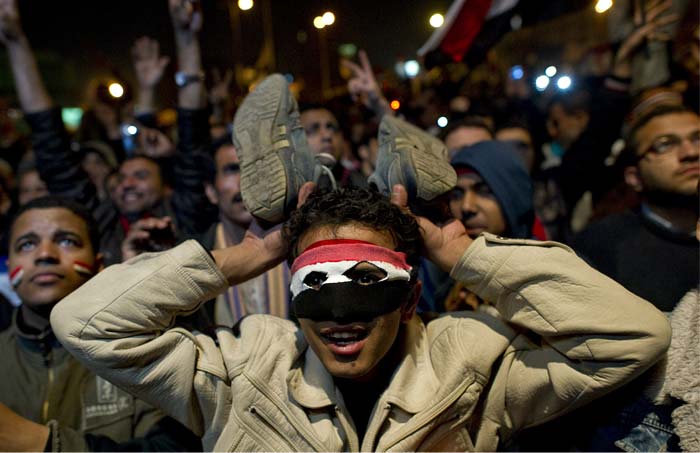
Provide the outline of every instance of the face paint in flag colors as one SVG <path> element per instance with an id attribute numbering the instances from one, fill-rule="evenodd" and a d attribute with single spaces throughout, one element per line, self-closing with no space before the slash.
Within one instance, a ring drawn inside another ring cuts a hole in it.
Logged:
<path id="1" fill-rule="evenodd" d="M 315 243 L 308 247 L 293 263 L 291 289 L 294 310 L 297 318 L 308 318 L 316 321 L 331 320 L 339 322 L 369 320 L 398 309 L 407 299 L 411 290 L 411 267 L 407 263 L 405 254 L 366 242 L 353 240 L 328 240 Z"/>

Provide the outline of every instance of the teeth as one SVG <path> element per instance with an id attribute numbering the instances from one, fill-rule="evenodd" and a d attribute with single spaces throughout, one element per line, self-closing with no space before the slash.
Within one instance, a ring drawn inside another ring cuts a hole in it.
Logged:
<path id="1" fill-rule="evenodd" d="M 332 338 L 337 339 L 346 339 L 355 338 L 359 335 L 353 333 L 347 332 L 338 332 L 328 335 Z"/>

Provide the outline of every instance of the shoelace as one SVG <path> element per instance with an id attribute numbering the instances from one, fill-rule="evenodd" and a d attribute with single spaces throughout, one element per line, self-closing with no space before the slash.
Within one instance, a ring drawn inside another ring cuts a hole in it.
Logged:
<path id="1" fill-rule="evenodd" d="M 327 175 L 330 181 L 333 190 L 337 190 L 337 183 L 331 169 L 336 163 L 336 159 L 331 155 L 327 153 L 320 153 L 314 156 L 317 162 L 318 162 L 321 173 L 315 175 L 314 180 L 317 183 L 321 176 L 321 174 Z"/>

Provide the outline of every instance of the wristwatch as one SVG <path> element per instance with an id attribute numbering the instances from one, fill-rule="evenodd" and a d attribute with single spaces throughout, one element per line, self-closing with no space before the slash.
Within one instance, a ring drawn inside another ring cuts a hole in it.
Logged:
<path id="1" fill-rule="evenodd" d="M 181 71 L 175 72 L 175 82 L 178 87 L 182 88 L 191 83 L 198 83 L 204 81 L 204 73 L 202 72 L 195 74 L 188 74 Z"/>

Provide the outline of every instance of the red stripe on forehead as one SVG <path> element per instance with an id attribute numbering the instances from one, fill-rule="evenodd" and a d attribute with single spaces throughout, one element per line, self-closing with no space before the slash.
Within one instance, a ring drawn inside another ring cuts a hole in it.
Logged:
<path id="1" fill-rule="evenodd" d="M 318 263 L 327 262 L 352 261 L 374 261 L 387 262 L 398 268 L 410 271 L 411 267 L 406 263 L 406 254 L 402 252 L 398 252 L 363 241 L 333 240 L 335 241 L 318 241 L 326 244 L 314 243 L 305 250 L 294 262 L 291 269 L 292 274 L 296 273 L 302 267 Z"/>

